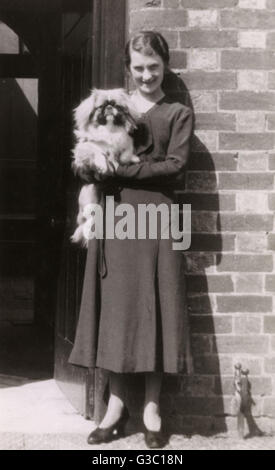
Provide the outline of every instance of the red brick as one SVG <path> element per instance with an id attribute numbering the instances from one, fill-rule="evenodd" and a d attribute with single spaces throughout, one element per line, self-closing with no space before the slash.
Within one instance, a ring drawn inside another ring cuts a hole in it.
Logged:
<path id="1" fill-rule="evenodd" d="M 249 376 L 249 381 L 251 384 L 251 390 L 252 396 L 259 395 L 264 396 L 272 394 L 272 383 L 270 378 L 264 377 L 253 377 Z M 215 382 L 215 391 L 217 395 L 234 395 L 234 376 L 230 377 L 216 377 Z"/>
<path id="2" fill-rule="evenodd" d="M 171 68 L 178 69 L 182 69 L 186 68 L 187 64 L 187 56 L 186 52 L 172 50 L 170 54 L 170 64 Z"/>
<path id="3" fill-rule="evenodd" d="M 260 354 L 266 354 L 268 351 L 268 339 L 266 336 L 260 335 L 243 336 L 235 335 L 236 336 L 228 335 L 217 335 L 216 338 L 218 353 L 237 354 L 242 353 L 255 355 Z"/>
<path id="4" fill-rule="evenodd" d="M 130 0 L 128 1 L 129 5 L 129 11 L 136 10 L 140 10 L 144 8 L 159 7 L 161 7 L 161 4 L 162 0 L 154 0 L 150 2 L 147 0 Z"/>
<path id="5" fill-rule="evenodd" d="M 227 31 L 209 31 L 199 29 L 201 30 L 192 30 L 180 32 L 180 47 L 184 49 L 187 48 L 216 48 L 233 47 L 237 47 L 238 41 L 237 32 Z"/>
<path id="6" fill-rule="evenodd" d="M 272 174 L 264 173 L 219 173 L 219 189 L 228 189 L 259 190 L 265 190 L 273 188 L 273 182 L 274 178 Z"/>
<path id="7" fill-rule="evenodd" d="M 257 252 L 266 252 L 267 243 L 267 239 L 266 234 L 250 232 L 246 233 L 242 232 L 237 234 L 236 239 L 236 251 L 241 253 L 250 252 L 250 253 Z"/>
<path id="8" fill-rule="evenodd" d="M 211 130 L 236 130 L 236 116 L 231 114 L 223 113 L 196 113 L 196 129 Z"/>
<path id="9" fill-rule="evenodd" d="M 183 8 L 200 9 L 225 8 L 231 8 L 237 5 L 238 4 L 238 0 L 181 0 L 181 5 Z"/>
<path id="10" fill-rule="evenodd" d="M 262 111 L 254 111 L 248 110 L 250 111 L 239 111 L 237 114 L 237 130 L 240 132 L 248 132 L 253 133 L 264 132 L 266 128 L 266 117 L 264 112 Z M 260 168 L 254 168 L 257 169 L 260 171 Z"/>
<path id="11" fill-rule="evenodd" d="M 189 171 L 187 177 L 187 188 L 188 190 L 199 191 L 215 191 L 217 187 L 217 183 L 216 174 L 213 172 L 209 172 L 205 171 L 201 172 L 197 171 L 198 172 L 193 172 Z"/>
<path id="12" fill-rule="evenodd" d="M 252 296 L 244 295 L 233 295 L 227 296 L 217 296 L 217 311 L 222 313 L 245 312 L 268 312 L 272 311 L 272 296 L 264 296 L 250 295 Z"/>
<path id="13" fill-rule="evenodd" d="M 188 26 L 191 28 L 197 28 L 203 30 L 206 28 L 216 28 L 218 24 L 218 19 L 219 19 L 217 10 L 209 10 L 211 9 L 205 10 L 193 10 L 193 9 L 188 12 Z"/>
<path id="14" fill-rule="evenodd" d="M 269 416 L 274 418 L 275 416 L 275 398 L 265 398 L 264 400 L 263 413 L 264 415 Z"/>
<path id="15" fill-rule="evenodd" d="M 190 292 L 233 292 L 234 288 L 233 284 L 232 277 L 228 275 L 224 275 L 218 274 L 220 275 L 210 275 L 206 276 L 196 275 L 190 275 L 186 277 L 187 283 L 187 291 Z"/>
<path id="16" fill-rule="evenodd" d="M 234 70 L 238 69 L 265 70 L 270 70 L 274 69 L 275 65 L 275 54 L 270 51 L 249 51 L 251 50 L 231 51 L 226 50 L 221 52 L 221 65 L 222 69 L 229 69 Z"/>
<path id="17" fill-rule="evenodd" d="M 214 255 L 210 253 L 193 253 L 187 252 L 184 256 L 186 264 L 186 272 L 189 273 L 204 273 L 206 267 L 213 266 L 215 263 Z"/>
<path id="18" fill-rule="evenodd" d="M 197 295 L 188 298 L 188 309 L 190 313 L 211 313 L 213 309 L 211 305 L 210 298 L 208 295 Z M 193 331 L 191 332 L 197 333 L 197 331 Z"/>
<path id="19" fill-rule="evenodd" d="M 246 91 L 261 92 L 266 89 L 267 77 L 266 71 L 260 70 L 239 70 L 238 73 L 238 87 L 239 91 L 243 90 Z"/>
<path id="20" fill-rule="evenodd" d="M 260 194 L 257 190 L 252 191 L 244 190 L 246 191 L 241 191 L 236 195 L 237 211 L 241 213 L 246 213 L 250 212 L 252 214 L 263 214 L 268 212 L 268 202 L 267 193 L 261 191 Z M 240 239 L 241 242 L 245 239 Z M 246 237 L 245 233 L 243 237 Z M 251 237 L 249 236 L 249 237 L 251 241 Z"/>
<path id="21" fill-rule="evenodd" d="M 269 153 L 267 152 L 244 152 L 239 155 L 239 162 L 238 169 L 241 171 L 247 171 L 245 172 L 254 171 L 265 171 L 268 169 L 268 165 Z"/>
<path id="22" fill-rule="evenodd" d="M 178 8 L 180 4 L 180 0 L 163 0 L 163 7 L 166 8 Z"/>
<path id="23" fill-rule="evenodd" d="M 239 92 L 223 92 L 221 95 L 220 108 L 226 110 L 256 110 L 271 111 L 275 111 L 275 92 L 262 92 L 244 91 Z"/>
<path id="24" fill-rule="evenodd" d="M 271 275 L 266 275 L 265 286 L 266 291 L 271 292 L 275 292 L 275 273 L 274 275 L 270 274 Z"/>
<path id="25" fill-rule="evenodd" d="M 197 112 L 217 112 L 217 104 L 218 104 L 217 100 L 218 96 L 216 91 L 206 91 L 194 90 L 190 90 L 190 94 L 192 102 L 192 105 L 196 113 Z"/>
<path id="26" fill-rule="evenodd" d="M 253 254 L 253 256 L 240 254 L 238 255 L 227 254 L 223 254 L 222 258 L 220 262 L 217 267 L 218 272 L 269 272 L 273 270 L 273 258 L 269 255 L 261 255 Z"/>
<path id="27" fill-rule="evenodd" d="M 145 8 L 152 7 L 160 7 L 161 5 L 162 0 L 154 0 L 150 2 L 147 0 L 130 0 L 128 1 L 129 5 L 129 11 L 138 10 Z"/>
<path id="28" fill-rule="evenodd" d="M 191 334 L 191 343 L 192 351 L 194 355 L 198 355 L 208 353 L 212 352 L 211 351 L 211 346 L 212 348 L 210 337 L 206 335 L 197 334 L 193 334 L 192 336 Z"/>
<path id="29" fill-rule="evenodd" d="M 221 231 L 225 232 L 228 231 L 240 232 L 245 231 L 271 231 L 273 226 L 273 216 L 268 214 L 260 215 L 262 214 L 239 214 L 222 213 L 220 216 L 221 227 Z M 252 255 L 255 256 L 262 256 L 260 255 Z"/>
<path id="30" fill-rule="evenodd" d="M 273 50 L 275 49 L 275 33 L 273 32 L 269 33 L 268 32 L 266 42 L 267 48 L 269 48 Z"/>
<path id="31" fill-rule="evenodd" d="M 213 211 L 208 213 L 204 212 L 197 212 L 193 211 L 192 214 L 192 219 L 191 224 L 192 230 L 192 234 L 198 233 L 201 234 L 201 232 L 207 232 L 209 233 L 218 231 L 217 230 L 217 214 Z M 218 233 L 218 237 L 216 238 L 217 246 L 217 250 L 218 252 L 221 247 L 221 243 L 220 238 Z"/>
<path id="32" fill-rule="evenodd" d="M 208 374 L 213 375 L 228 374 L 232 373 L 233 367 L 232 362 L 232 358 L 227 356 L 209 355 L 198 355 L 194 357 L 194 367 L 195 373 L 200 374 Z"/>
<path id="33" fill-rule="evenodd" d="M 262 11 L 257 10 L 256 14 L 254 10 L 244 10 L 236 9 L 232 11 L 228 10 L 221 11 L 221 16 L 220 23 L 222 28 L 247 29 L 252 30 L 259 29 L 257 30 L 271 29 L 271 31 L 274 27 L 275 19 L 275 13 L 266 10 Z"/>
<path id="34" fill-rule="evenodd" d="M 265 358 L 265 363 L 264 368 L 265 366 L 265 372 L 268 373 L 275 374 L 275 357 L 268 357 L 270 358 Z"/>
<path id="35" fill-rule="evenodd" d="M 264 31 L 240 31 L 239 34 L 239 46 L 242 48 L 259 49 L 264 49 L 266 45 L 266 32 Z"/>
<path id="36" fill-rule="evenodd" d="M 191 210 L 210 211 L 217 211 L 221 210 L 228 211 L 234 211 L 236 206 L 235 201 L 235 194 L 220 194 L 219 196 L 216 194 L 208 194 L 188 193 L 184 193 L 178 198 L 178 203 L 192 204 L 190 205 L 192 206 Z"/>
<path id="37" fill-rule="evenodd" d="M 193 211 L 192 214 L 191 227 L 192 225 L 192 233 L 199 232 L 216 232 L 217 222 L 217 214 L 213 212 L 208 213 L 202 212 L 197 212 Z"/>
<path id="38" fill-rule="evenodd" d="M 238 274 L 236 277 L 236 292 L 241 293 L 261 293 L 263 290 L 263 275 L 261 274 L 249 274 L 243 273 L 245 274 Z"/>
<path id="39" fill-rule="evenodd" d="M 237 88 L 237 78 L 236 73 L 232 72 L 216 72 L 196 71 L 191 72 L 185 72 L 181 74 L 181 78 L 185 83 L 189 90 L 231 90 Z"/>
<path id="40" fill-rule="evenodd" d="M 264 332 L 270 334 L 275 334 L 275 315 L 271 316 L 265 316 L 264 319 Z"/>
<path id="41" fill-rule="evenodd" d="M 192 146 L 192 150 L 195 152 L 200 152 L 205 153 L 206 150 L 210 152 L 216 152 L 217 150 L 217 139 L 218 135 L 217 131 L 203 130 L 197 130 L 195 135 L 192 136 L 191 144 Z"/>
<path id="42" fill-rule="evenodd" d="M 213 430 L 214 422 L 213 417 L 209 416 L 178 416 L 176 411 L 171 412 L 169 407 L 166 419 L 166 424 L 167 432 L 176 433 L 190 435 L 194 432 L 194 429 L 196 429 L 196 432 L 199 432 L 203 434 L 207 434 Z M 218 426 L 220 424 L 220 420 L 217 424 L 215 422 L 215 426 Z M 161 405 L 163 409 L 165 402 Z"/>
<path id="43" fill-rule="evenodd" d="M 224 334 L 232 332 L 232 318 L 227 316 L 199 315 L 191 315 L 191 330 L 193 333 L 214 334 Z"/>
<path id="44" fill-rule="evenodd" d="M 268 75 L 268 88 L 271 89 L 275 89 L 275 74 L 274 72 L 270 72 Z"/>
<path id="45" fill-rule="evenodd" d="M 164 36 L 168 43 L 170 49 L 176 49 L 178 45 L 178 32 L 176 31 L 170 31 L 166 29 L 159 29 L 158 31 Z"/>
<path id="46" fill-rule="evenodd" d="M 273 211 L 274 209 L 275 211 L 275 194 L 269 194 L 268 197 L 268 202 L 269 210 Z"/>
<path id="47" fill-rule="evenodd" d="M 183 376 L 181 383 L 181 396 L 214 396 L 214 377 L 208 376 Z"/>
<path id="48" fill-rule="evenodd" d="M 261 357 L 253 358 L 249 358 L 246 356 L 239 355 L 235 356 L 234 354 L 234 365 L 240 363 L 244 369 L 248 369 L 250 374 L 253 375 L 261 375 L 262 371 L 262 359 Z M 229 373 L 234 373 L 236 368 L 232 368 L 231 372 Z"/>
<path id="49" fill-rule="evenodd" d="M 157 9 L 147 10 L 135 11 L 130 14 L 130 27 L 131 31 L 138 30 L 162 29 L 166 29 L 168 25 L 173 25 L 174 28 L 186 26 L 187 22 L 187 13 L 185 10 L 171 9 L 165 9 L 161 10 Z"/>
<path id="50" fill-rule="evenodd" d="M 191 244 L 190 251 L 203 251 L 205 252 L 210 251 L 234 251 L 235 241 L 235 235 L 225 235 L 221 236 L 221 234 L 204 234 L 193 233 L 191 239 Z M 197 231 L 201 228 L 198 220 L 198 226 Z"/>
<path id="51" fill-rule="evenodd" d="M 219 173 L 219 189 L 227 189 L 256 190 L 264 190 L 273 189 L 274 176 L 272 174 L 264 173 Z"/>
<path id="52" fill-rule="evenodd" d="M 275 251 L 275 234 L 273 233 L 268 235 L 268 250 L 270 250 Z"/>
<path id="53" fill-rule="evenodd" d="M 224 152 L 217 153 L 213 153 L 209 154 L 209 152 L 192 152 L 192 153 L 189 159 L 188 168 L 190 170 L 197 170 L 220 171 L 233 171 L 237 169 L 238 153 L 222 153 Z"/>
<path id="54" fill-rule="evenodd" d="M 268 130 L 273 130 L 271 131 L 275 130 L 275 114 L 269 114 L 266 116 L 267 120 Z"/>
<path id="55" fill-rule="evenodd" d="M 236 316 L 234 319 L 234 333 L 237 334 L 259 334 L 261 333 L 262 325 L 262 315 L 253 316 L 250 313 L 246 315 Z"/>
<path id="56" fill-rule="evenodd" d="M 274 148 L 275 140 L 275 134 L 267 133 L 239 133 L 235 132 L 233 133 L 220 133 L 219 138 L 219 149 L 224 150 L 268 150 Z"/>
<path id="57" fill-rule="evenodd" d="M 275 154 L 269 154 L 269 158 L 268 169 L 271 170 L 275 170 Z"/>
<path id="58" fill-rule="evenodd" d="M 184 397 L 176 396 L 173 405 L 174 405 L 174 409 L 177 414 L 188 415 L 210 416 L 217 415 L 222 415 L 230 411 L 230 399 L 227 403 L 222 397 Z"/>

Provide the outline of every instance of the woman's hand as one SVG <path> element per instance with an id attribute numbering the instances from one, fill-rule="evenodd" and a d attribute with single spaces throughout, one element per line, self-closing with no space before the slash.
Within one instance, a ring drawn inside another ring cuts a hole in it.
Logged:
<path id="1" fill-rule="evenodd" d="M 100 159 L 100 163 L 101 164 L 97 165 L 97 170 L 95 173 L 95 177 L 98 181 L 102 181 L 106 179 L 115 175 L 118 164 L 113 155 L 112 156 L 109 152 L 107 153 L 103 153 L 99 156 L 98 161 L 98 163 Z M 102 160 L 102 157 L 104 157 L 104 160 Z"/>

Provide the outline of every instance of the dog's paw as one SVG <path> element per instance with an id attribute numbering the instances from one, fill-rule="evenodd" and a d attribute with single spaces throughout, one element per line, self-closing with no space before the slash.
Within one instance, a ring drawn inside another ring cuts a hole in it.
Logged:
<path id="1" fill-rule="evenodd" d="M 105 155 L 101 153 L 96 153 L 94 159 L 94 164 L 98 173 L 101 174 L 107 173 L 108 168 L 107 161 Z"/>
<path id="2" fill-rule="evenodd" d="M 134 163 L 139 163 L 140 162 L 140 158 L 138 156 L 134 155 L 133 155 L 131 159 L 131 162 Z"/>
<path id="3" fill-rule="evenodd" d="M 91 218 L 92 213 L 94 213 L 96 209 L 97 203 L 89 203 L 84 206 L 82 213 L 83 217 L 87 220 L 87 219 Z"/>

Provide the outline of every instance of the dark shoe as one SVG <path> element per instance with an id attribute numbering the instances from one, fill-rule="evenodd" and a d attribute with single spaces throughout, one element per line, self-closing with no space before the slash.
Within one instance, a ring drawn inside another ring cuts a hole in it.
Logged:
<path id="1" fill-rule="evenodd" d="M 98 427 L 93 431 L 89 435 L 87 439 L 88 444 L 95 444 L 106 443 L 124 436 L 124 429 L 127 422 L 129 418 L 129 413 L 127 408 L 124 408 L 121 416 L 118 421 L 111 426 L 107 428 L 102 428 Z"/>
<path id="2" fill-rule="evenodd" d="M 152 431 L 148 430 L 145 426 L 144 438 L 145 436 L 145 442 L 148 448 L 154 449 L 155 448 L 161 448 L 165 446 L 166 442 L 166 440 L 163 434 L 162 430 L 155 432 L 157 431 Z"/>

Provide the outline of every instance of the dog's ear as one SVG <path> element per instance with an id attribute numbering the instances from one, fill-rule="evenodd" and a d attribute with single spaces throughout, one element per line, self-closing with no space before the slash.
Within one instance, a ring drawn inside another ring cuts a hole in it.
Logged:
<path id="1" fill-rule="evenodd" d="M 93 89 L 89 97 L 83 100 L 78 107 L 75 108 L 73 112 L 74 116 L 75 125 L 79 131 L 85 131 L 89 122 L 89 118 L 91 113 L 95 108 L 95 103 L 97 94 L 97 90 Z"/>
<path id="2" fill-rule="evenodd" d="M 117 102 L 123 106 L 127 108 L 128 112 L 135 122 L 140 116 L 130 98 L 130 96 L 125 89 L 121 88 L 113 90 L 112 91 Z"/>

